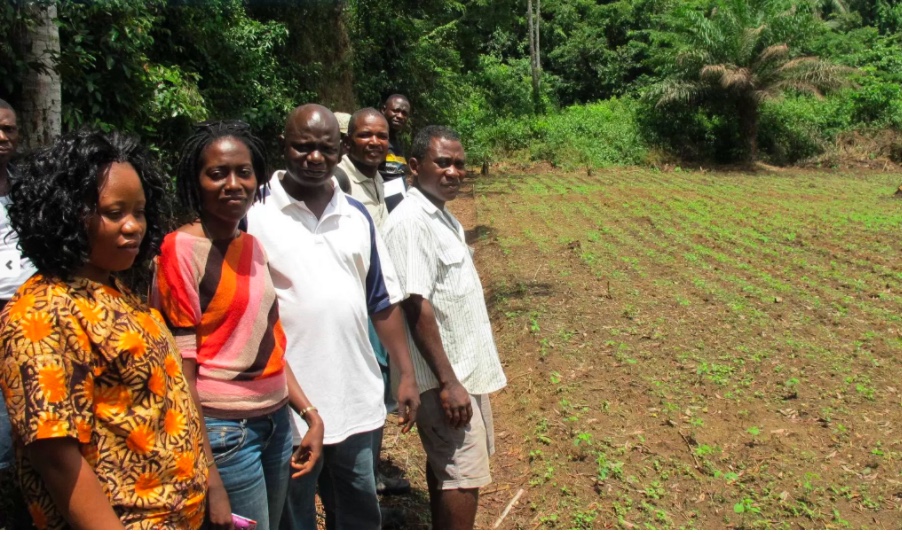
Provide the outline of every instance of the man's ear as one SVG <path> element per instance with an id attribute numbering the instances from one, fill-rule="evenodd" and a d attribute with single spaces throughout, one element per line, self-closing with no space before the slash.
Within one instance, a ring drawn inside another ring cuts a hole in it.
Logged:
<path id="1" fill-rule="evenodd" d="M 409 183 L 415 183 L 417 179 L 418 175 L 418 169 L 419 163 L 416 158 L 411 158 L 407 160 L 407 165 L 410 172 L 408 177 Z"/>

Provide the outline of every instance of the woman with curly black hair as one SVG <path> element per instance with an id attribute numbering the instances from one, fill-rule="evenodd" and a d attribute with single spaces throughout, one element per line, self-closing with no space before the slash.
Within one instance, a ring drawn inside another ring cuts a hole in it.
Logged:
<path id="1" fill-rule="evenodd" d="M 37 528 L 117 529 L 200 528 L 204 515 L 208 470 L 200 416 L 192 400 L 175 343 L 159 313 L 151 309 L 117 278 L 120 273 L 145 264 L 156 252 L 161 239 L 165 180 L 149 155 L 131 136 L 86 129 L 61 136 L 54 144 L 31 155 L 19 168 L 19 177 L 12 185 L 9 215 L 22 251 L 39 271 L 22 286 L 0 315 L 0 381 L 11 415 L 20 485 Z"/>
<path id="2" fill-rule="evenodd" d="M 178 199 L 190 211 L 191 221 L 165 237 L 158 263 L 154 300 L 170 325 L 182 354 L 185 375 L 203 415 L 216 469 L 210 469 L 209 510 L 213 523 L 227 519 L 231 512 L 255 522 L 258 529 L 277 528 L 287 495 L 291 463 L 296 478 L 311 472 L 320 456 L 324 431 L 322 420 L 301 389 L 284 358 L 286 341 L 279 317 L 277 298 L 263 246 L 252 236 L 240 230 L 238 226 L 255 200 L 265 193 L 267 174 L 263 145 L 244 122 L 218 121 L 201 124 L 184 145 L 177 176 Z M 306 421 L 309 427 L 292 459 L 291 407 Z"/>

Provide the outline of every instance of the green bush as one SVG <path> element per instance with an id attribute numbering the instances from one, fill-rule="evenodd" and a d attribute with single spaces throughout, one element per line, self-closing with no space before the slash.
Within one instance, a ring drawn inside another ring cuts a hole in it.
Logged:
<path id="1" fill-rule="evenodd" d="M 760 150 L 763 156 L 772 163 L 781 165 L 790 164 L 821 154 L 832 144 L 838 134 L 850 128 L 854 123 L 852 106 L 847 91 L 825 99 L 819 99 L 809 96 L 791 96 L 778 101 L 767 102 L 762 106 L 758 137 Z"/>
<path id="2" fill-rule="evenodd" d="M 493 118 L 489 113 L 483 113 L 478 121 L 466 122 L 461 131 L 471 159 L 480 162 L 479 156 L 495 159 L 514 158 L 524 158 L 530 161 L 546 161 L 556 166 L 566 167 L 597 168 L 615 165 L 632 165 L 642 163 L 646 155 L 645 145 L 641 138 L 635 116 L 636 102 L 631 99 L 613 99 L 592 104 L 572 106 L 559 111 L 539 116 L 526 115 L 508 118 Z M 478 157 L 474 158 L 474 145 Z"/>
<path id="3" fill-rule="evenodd" d="M 594 168 L 616 165 L 634 165 L 645 161 L 646 148 L 639 133 L 635 115 L 635 101 L 627 98 L 621 99 L 613 98 L 606 101 L 580 106 L 571 106 L 558 113 L 545 116 L 533 129 L 542 139 L 534 145 L 532 155 L 534 160 L 544 160 L 566 167 L 577 165 L 581 167 Z"/>

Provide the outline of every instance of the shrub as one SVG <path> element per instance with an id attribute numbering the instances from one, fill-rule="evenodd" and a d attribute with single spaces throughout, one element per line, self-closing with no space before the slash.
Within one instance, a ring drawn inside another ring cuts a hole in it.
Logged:
<path id="1" fill-rule="evenodd" d="M 782 165 L 794 163 L 820 154 L 833 144 L 838 134 L 850 128 L 853 123 L 852 111 L 847 92 L 825 99 L 819 99 L 809 96 L 791 96 L 778 101 L 767 102 L 763 107 L 759 132 L 759 141 L 762 153 L 771 163 Z"/>
<path id="2" fill-rule="evenodd" d="M 526 115 L 508 118 L 496 118 L 479 108 L 470 110 L 479 120 L 466 119 L 461 130 L 471 161 L 477 163 L 483 160 L 474 157 L 474 146 L 478 155 L 492 159 L 507 158 L 525 158 L 530 161 L 544 161 L 567 168 L 596 168 L 617 165 L 634 165 L 645 161 L 646 150 L 635 119 L 636 101 L 629 99 L 614 99 L 585 105 L 575 105 L 556 112 L 538 116 Z"/>
<path id="3" fill-rule="evenodd" d="M 577 166 L 589 168 L 605 167 L 613 165 L 634 165 L 645 161 L 646 147 L 640 135 L 635 115 L 636 104 L 634 100 L 613 98 L 606 101 L 568 107 L 560 112 L 541 118 L 533 128 L 534 137 L 540 138 L 532 153 L 533 160 L 545 160 L 564 167 Z"/>

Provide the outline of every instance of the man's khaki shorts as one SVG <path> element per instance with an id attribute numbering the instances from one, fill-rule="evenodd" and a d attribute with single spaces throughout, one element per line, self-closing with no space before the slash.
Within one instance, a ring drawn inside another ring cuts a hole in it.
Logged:
<path id="1" fill-rule="evenodd" d="M 421 393 L 421 404 L 417 413 L 417 427 L 427 458 L 428 464 L 443 490 L 479 488 L 490 483 L 489 458 L 494 452 L 494 434 L 492 413 L 488 395 L 470 396 L 473 413 L 470 423 L 463 428 L 455 429 L 449 425 L 440 401 L 439 389 L 432 389 Z"/>

